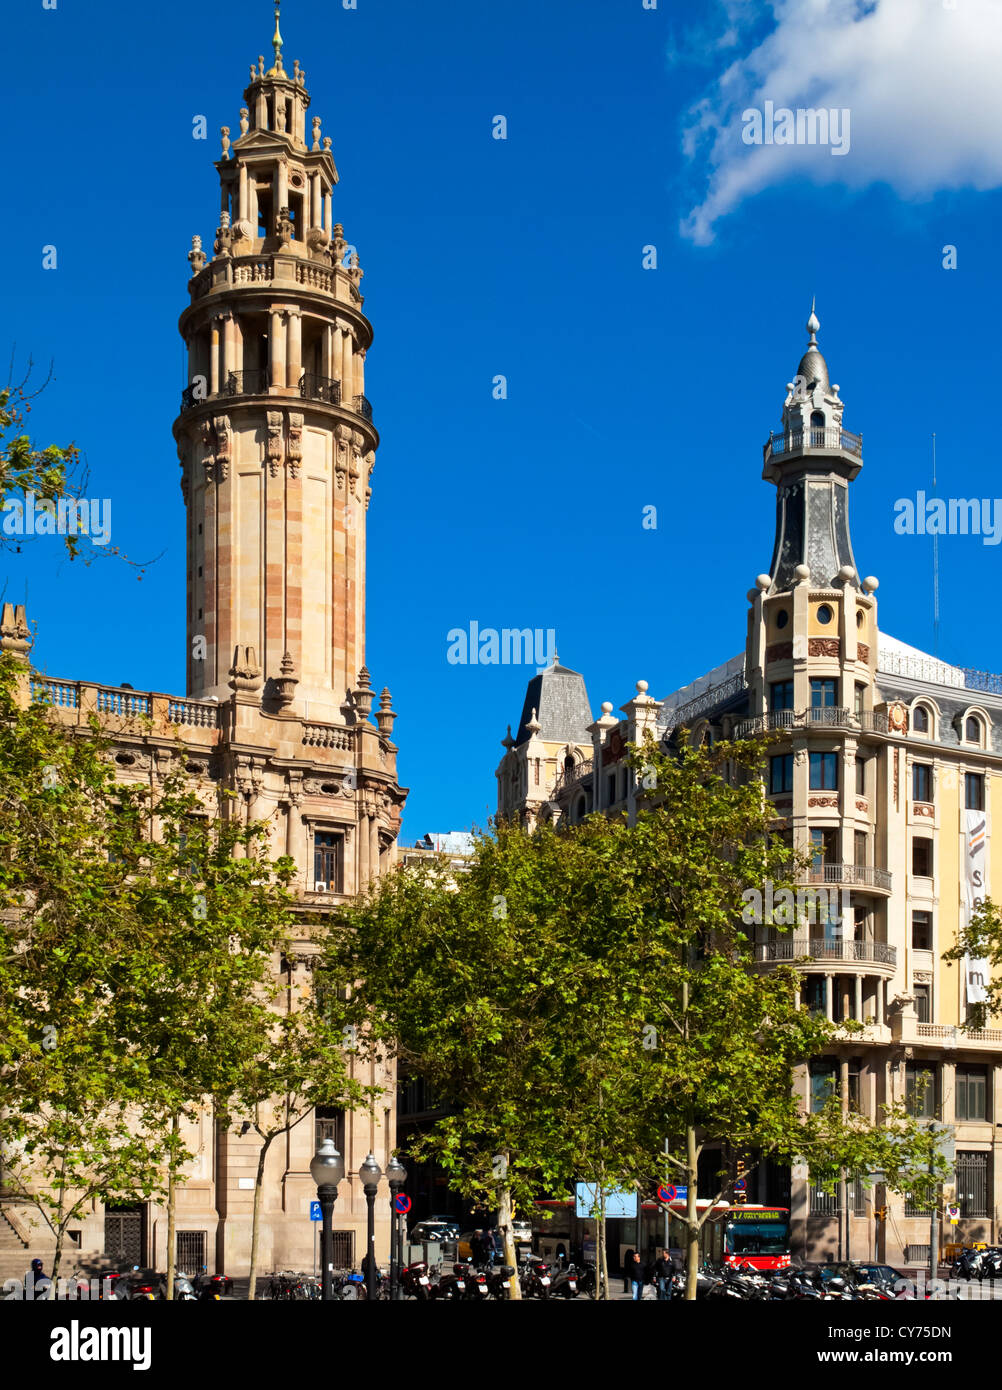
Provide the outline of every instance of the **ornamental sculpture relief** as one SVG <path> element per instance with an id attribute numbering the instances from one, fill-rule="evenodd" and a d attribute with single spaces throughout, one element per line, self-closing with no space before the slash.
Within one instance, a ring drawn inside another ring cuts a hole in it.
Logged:
<path id="1" fill-rule="evenodd" d="M 287 456 L 289 473 L 292 478 L 299 478 L 303 455 L 303 437 L 304 415 L 300 413 L 291 413 L 289 417 L 289 425 L 287 449 Z"/>
<path id="2" fill-rule="evenodd" d="M 836 638 L 808 638 L 808 657 L 825 657 L 837 659 L 840 657 L 840 640 Z"/>
<path id="3" fill-rule="evenodd" d="M 282 426 L 282 413 L 277 411 L 267 411 L 267 419 L 268 437 L 266 447 L 266 454 L 270 476 L 274 478 L 278 475 L 282 465 L 283 453 Z"/>

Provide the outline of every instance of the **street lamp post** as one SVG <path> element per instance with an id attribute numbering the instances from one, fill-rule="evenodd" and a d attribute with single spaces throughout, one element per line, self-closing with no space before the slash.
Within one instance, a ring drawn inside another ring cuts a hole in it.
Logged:
<path id="1" fill-rule="evenodd" d="M 322 1214 L 322 1300 L 333 1301 L 333 1242 L 332 1219 L 338 1186 L 344 1175 L 344 1162 L 332 1138 L 328 1137 L 321 1142 L 310 1164 L 310 1171 L 317 1188 Z"/>
<path id="2" fill-rule="evenodd" d="M 396 1156 L 392 1156 L 387 1166 L 386 1173 L 390 1191 L 391 1214 L 390 1259 L 391 1301 L 398 1301 L 400 1296 L 399 1280 L 402 1262 L 402 1236 L 403 1220 L 396 1208 L 396 1199 L 402 1190 L 407 1178 L 406 1169 Z"/>
<path id="3" fill-rule="evenodd" d="M 378 1185 L 383 1173 L 371 1152 L 360 1166 L 359 1176 L 362 1180 L 367 1206 L 367 1244 L 366 1285 L 368 1301 L 374 1301 L 377 1295 L 376 1284 L 374 1213 L 375 1198 L 378 1190 Z"/>

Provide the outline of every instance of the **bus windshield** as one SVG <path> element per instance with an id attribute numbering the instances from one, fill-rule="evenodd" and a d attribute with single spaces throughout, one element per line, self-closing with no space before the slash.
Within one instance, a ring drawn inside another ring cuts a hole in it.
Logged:
<path id="1" fill-rule="evenodd" d="M 729 1221 L 725 1231 L 726 1250 L 728 1254 L 753 1256 L 758 1255 L 783 1255 L 789 1252 L 789 1229 L 787 1221 L 772 1219 Z"/>

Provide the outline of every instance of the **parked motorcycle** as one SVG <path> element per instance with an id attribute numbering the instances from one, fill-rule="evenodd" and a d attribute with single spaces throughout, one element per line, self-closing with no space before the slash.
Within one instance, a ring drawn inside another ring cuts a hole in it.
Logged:
<path id="1" fill-rule="evenodd" d="M 403 1268 L 400 1273 L 400 1285 L 404 1297 L 412 1297 L 420 1301 L 428 1301 L 432 1297 L 431 1290 L 431 1282 L 428 1266 L 425 1261 L 417 1261 Z"/>
<path id="2" fill-rule="evenodd" d="M 489 1295 L 496 1299 L 502 1300 L 510 1298 L 510 1281 L 516 1272 L 515 1267 L 508 1265 L 501 1265 L 491 1269 L 487 1276 L 487 1283 Z"/>
<path id="3" fill-rule="evenodd" d="M 431 1297 L 436 1300 L 459 1301 L 464 1299 L 466 1292 L 465 1266 L 458 1263 L 453 1266 L 451 1273 L 443 1273 L 436 1283 L 431 1285 Z"/>
<path id="4" fill-rule="evenodd" d="M 578 1297 L 579 1290 L 578 1273 L 575 1265 L 571 1263 L 557 1272 L 552 1278 L 550 1293 L 552 1297 L 561 1297 L 567 1299 L 574 1299 Z"/>
<path id="5" fill-rule="evenodd" d="M 550 1273 L 550 1266 L 538 1256 L 529 1256 L 522 1271 L 520 1280 L 523 1297 L 527 1299 L 531 1298 L 548 1299 L 550 1295 L 552 1280 Z"/>
<path id="6" fill-rule="evenodd" d="M 195 1292 L 199 1301 L 215 1301 L 232 1295 L 233 1281 L 230 1277 L 220 1273 L 209 1275 L 204 1266 L 202 1271 L 194 1281 Z"/>

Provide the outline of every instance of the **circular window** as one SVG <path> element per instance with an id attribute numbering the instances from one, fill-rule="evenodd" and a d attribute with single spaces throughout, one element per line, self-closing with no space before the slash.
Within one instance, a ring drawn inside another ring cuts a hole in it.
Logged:
<path id="1" fill-rule="evenodd" d="M 132 766 L 135 762 L 135 758 L 132 754 L 121 753 L 116 756 L 116 762 L 122 766 Z"/>
<path id="2" fill-rule="evenodd" d="M 864 615 L 861 609 L 856 611 L 856 622 L 857 628 L 862 628 L 864 624 Z"/>
<path id="3" fill-rule="evenodd" d="M 789 620 L 789 614 L 788 610 L 782 609 L 776 613 L 776 627 L 780 629 L 785 628 Z"/>
<path id="4" fill-rule="evenodd" d="M 335 794 L 338 790 L 337 784 L 331 783 L 323 783 L 321 789 L 323 794 Z"/>
<path id="5" fill-rule="evenodd" d="M 834 615 L 831 607 L 826 604 L 821 604 L 817 610 L 817 618 L 819 622 L 824 625 L 831 623 Z"/>

